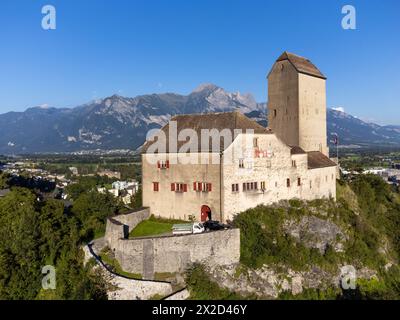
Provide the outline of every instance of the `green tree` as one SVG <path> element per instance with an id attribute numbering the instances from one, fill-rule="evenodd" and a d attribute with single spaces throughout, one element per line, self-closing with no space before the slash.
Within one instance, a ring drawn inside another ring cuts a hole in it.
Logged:
<path id="1" fill-rule="evenodd" d="M 3 189 L 5 189 L 9 187 L 9 175 L 5 173 L 0 171 L 0 190 Z"/>
<path id="2" fill-rule="evenodd" d="M 15 188 L 4 197 L 0 199 L 0 299 L 43 299 L 47 298 L 60 299 L 106 299 L 106 284 L 99 274 L 93 274 L 92 265 L 83 266 L 83 253 L 80 247 L 82 242 L 80 226 L 80 221 L 74 216 L 65 212 L 63 202 L 56 200 L 49 200 L 43 203 L 37 202 L 35 194 L 26 188 Z M 57 286 L 55 290 L 45 291 L 41 290 L 42 272 L 42 267 L 49 264 L 55 266 L 57 274 Z"/>
<path id="3" fill-rule="evenodd" d="M 82 193 L 74 202 L 72 210 L 73 214 L 78 218 L 82 225 L 82 236 L 88 240 L 101 234 L 105 231 L 105 226 L 106 218 L 116 214 L 120 207 L 118 200 L 112 195 L 108 193 L 102 194 L 95 191 L 89 191 L 91 192 Z"/>
<path id="4" fill-rule="evenodd" d="M 137 209 L 142 207 L 142 190 L 141 185 L 138 189 L 137 193 L 133 196 L 133 199 L 131 205 L 133 209 Z"/>
<path id="5" fill-rule="evenodd" d="M 41 267 L 44 261 L 40 251 L 40 232 L 38 215 L 36 213 L 36 198 L 34 194 L 28 190 L 16 188 L 5 197 L 0 200 L 0 299 L 34 299 L 40 287 L 41 281 Z"/>

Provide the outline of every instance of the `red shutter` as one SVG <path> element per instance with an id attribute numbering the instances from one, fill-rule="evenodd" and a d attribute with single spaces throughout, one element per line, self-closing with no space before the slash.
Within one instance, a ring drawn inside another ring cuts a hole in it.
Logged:
<path id="1" fill-rule="evenodd" d="M 166 163 L 166 168 L 169 168 L 170 167 L 169 162 L 169 160 L 167 160 Z"/>
<path id="2" fill-rule="evenodd" d="M 210 193 L 212 190 L 212 184 L 210 183 L 208 183 L 207 188 Z"/>
<path id="3" fill-rule="evenodd" d="M 197 186 L 197 183 L 195 182 L 193 182 L 193 190 L 196 191 L 197 191 L 197 187 L 196 189 Z"/>
<path id="4" fill-rule="evenodd" d="M 201 191 L 202 191 L 202 184 L 200 181 L 198 184 L 198 190 Z"/>
<path id="5" fill-rule="evenodd" d="M 187 184 L 184 184 L 183 187 L 183 191 L 186 192 L 187 192 Z"/>
<path id="6" fill-rule="evenodd" d="M 175 183 L 171 183 L 171 191 L 175 191 Z"/>
<path id="7" fill-rule="evenodd" d="M 157 167 L 160 168 L 161 167 L 160 162 L 161 161 L 157 161 Z"/>

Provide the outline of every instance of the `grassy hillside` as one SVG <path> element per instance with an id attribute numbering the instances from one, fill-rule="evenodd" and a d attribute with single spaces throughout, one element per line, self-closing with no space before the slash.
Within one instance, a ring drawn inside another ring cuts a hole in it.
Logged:
<path id="1" fill-rule="evenodd" d="M 281 202 L 272 206 L 259 206 L 241 213 L 235 217 L 234 224 L 241 229 L 241 268 L 253 270 L 266 266 L 283 273 L 288 269 L 299 271 L 309 270 L 315 267 L 334 275 L 342 265 L 352 265 L 358 270 L 364 268 L 375 271 L 377 277 L 371 280 L 358 279 L 358 289 L 352 293 L 352 297 L 361 298 L 400 298 L 400 270 L 398 266 L 400 247 L 400 195 L 377 176 L 363 175 L 350 182 L 339 182 L 337 186 L 337 201 L 329 200 L 318 200 L 307 202 L 296 200 Z M 282 294 L 279 298 L 339 298 L 344 297 L 336 290 L 325 289 L 323 293 L 317 288 L 303 291 L 301 295 L 295 297 L 290 294 Z M 196 296 L 196 286 L 192 286 L 192 290 Z"/>

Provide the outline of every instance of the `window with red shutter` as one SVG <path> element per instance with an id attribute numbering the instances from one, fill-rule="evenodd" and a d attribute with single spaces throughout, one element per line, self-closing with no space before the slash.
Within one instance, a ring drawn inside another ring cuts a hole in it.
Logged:
<path id="1" fill-rule="evenodd" d="M 197 191 L 197 183 L 195 182 L 193 182 L 193 190 L 196 191 Z"/>
<path id="2" fill-rule="evenodd" d="M 198 184 L 198 190 L 201 191 L 202 191 L 202 184 L 200 181 Z"/>
<path id="3" fill-rule="evenodd" d="M 169 162 L 169 160 L 167 160 L 166 163 L 166 168 L 169 168 L 170 167 Z"/>
<path id="4" fill-rule="evenodd" d="M 187 184 L 183 184 L 183 192 L 187 192 Z"/>
<path id="5" fill-rule="evenodd" d="M 160 168 L 161 166 L 160 161 L 157 161 L 157 167 Z"/>
<path id="6" fill-rule="evenodd" d="M 175 183 L 171 183 L 171 191 L 175 191 Z"/>
<path id="7" fill-rule="evenodd" d="M 207 185 L 207 191 L 210 192 L 212 191 L 212 185 L 213 184 L 209 183 Z"/>
<path id="8" fill-rule="evenodd" d="M 153 182 L 153 191 L 158 192 L 159 190 L 159 182 Z"/>

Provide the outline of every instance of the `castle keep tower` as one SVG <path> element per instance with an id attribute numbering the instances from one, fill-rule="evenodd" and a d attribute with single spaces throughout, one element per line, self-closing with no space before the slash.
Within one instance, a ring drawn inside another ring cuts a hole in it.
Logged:
<path id="1" fill-rule="evenodd" d="M 267 77 L 268 79 L 268 125 L 279 138 L 288 145 L 295 146 L 299 146 L 306 151 L 319 151 L 329 157 L 329 151 L 327 145 L 326 110 L 326 78 L 310 60 L 285 51 L 276 61 Z"/>

